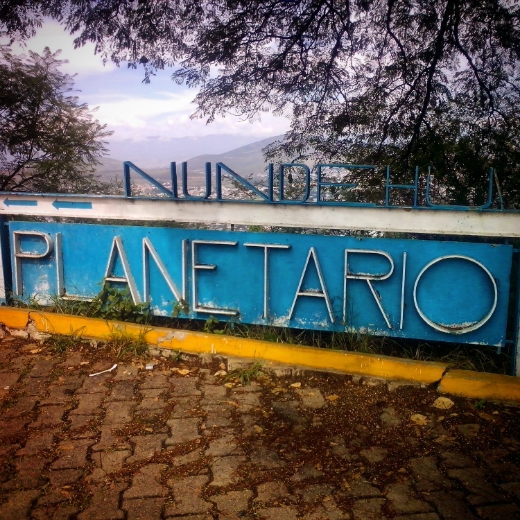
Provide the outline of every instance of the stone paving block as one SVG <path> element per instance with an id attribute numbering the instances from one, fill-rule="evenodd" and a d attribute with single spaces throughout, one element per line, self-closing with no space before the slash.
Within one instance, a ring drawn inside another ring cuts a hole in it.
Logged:
<path id="1" fill-rule="evenodd" d="M 125 514 L 119 507 L 120 495 L 122 491 L 126 489 L 128 485 L 125 483 L 114 483 L 109 486 L 89 486 L 89 490 L 92 494 L 89 506 L 77 516 L 77 520 L 124 520 Z"/>
<path id="2" fill-rule="evenodd" d="M 201 404 L 205 404 L 211 402 L 218 401 L 226 399 L 227 393 L 227 388 L 221 385 L 214 385 L 202 384 L 201 387 L 201 392 L 203 393 L 204 397 L 203 401 L 201 401 Z"/>
<path id="3" fill-rule="evenodd" d="M 186 397 L 175 397 L 175 403 L 173 412 L 171 415 L 171 419 L 187 418 L 199 415 L 196 409 L 199 404 L 198 398 Z M 225 406 L 221 406 L 218 408 L 224 412 L 226 408 Z"/>
<path id="4" fill-rule="evenodd" d="M 49 473 L 49 482 L 52 488 L 59 488 L 66 485 L 76 482 L 83 476 L 84 472 L 80 469 L 66 469 L 62 470 L 51 470 Z"/>
<path id="5" fill-rule="evenodd" d="M 445 451 L 440 453 L 442 459 L 442 463 L 443 467 L 450 469 L 466 468 L 471 467 L 475 467 L 475 462 L 468 457 L 460 453 L 456 452 L 449 452 Z"/>
<path id="6" fill-rule="evenodd" d="M 71 405 L 51 405 L 49 406 L 45 406 L 40 408 L 38 415 L 36 420 L 29 424 L 29 428 L 41 428 L 57 426 L 61 425 L 63 422 L 63 417 L 67 411 L 71 408 Z"/>
<path id="7" fill-rule="evenodd" d="M 70 411 L 69 416 L 74 415 L 90 415 L 102 412 L 99 409 L 105 395 L 101 393 L 94 393 L 92 394 L 79 394 L 75 397 L 78 402 L 78 406 L 74 409 Z"/>
<path id="8" fill-rule="evenodd" d="M 82 386 L 76 390 L 75 394 L 90 394 L 101 393 L 105 394 L 109 389 L 105 386 L 105 382 L 111 377 L 107 374 L 102 374 L 102 375 L 91 377 L 86 377 L 83 382 Z M 110 368 L 109 366 L 104 368 Z"/>
<path id="9" fill-rule="evenodd" d="M 481 427 L 479 424 L 462 424 L 456 426 L 457 430 L 464 436 L 469 437 L 477 437 Z"/>
<path id="10" fill-rule="evenodd" d="M 18 380 L 20 376 L 20 374 L 19 373 L 7 372 L 0 372 L 0 388 L 6 390 L 6 391 L 10 389 Z M 5 388 L 5 387 L 9 387 L 10 388 Z"/>
<path id="11" fill-rule="evenodd" d="M 444 520 L 473 520 L 476 518 L 464 501 L 464 494 L 456 495 L 453 493 L 437 492 L 433 492 L 428 495 L 428 499 L 435 507 Z"/>
<path id="12" fill-rule="evenodd" d="M 9 419 L 23 416 L 28 414 L 33 411 L 36 405 L 37 399 L 35 396 L 23 396 L 18 398 L 14 404 L 8 408 L 4 409 L 2 415 L 3 419 Z"/>
<path id="13" fill-rule="evenodd" d="M 133 383 L 129 382 L 122 382 L 114 385 L 110 394 L 107 398 L 107 402 L 127 401 L 131 401 L 134 396 L 135 392 L 135 387 Z"/>
<path id="14" fill-rule="evenodd" d="M 15 520 L 27 518 L 32 503 L 37 499 L 40 494 L 39 490 L 29 490 L 25 491 L 21 491 L 10 494 L 7 501 L 0 506 L 0 520 Z"/>
<path id="15" fill-rule="evenodd" d="M 153 398 L 144 398 L 136 407 L 136 414 L 145 414 L 156 411 L 160 411 L 164 408 L 165 404 L 166 404 L 164 400 L 157 397 Z"/>
<path id="16" fill-rule="evenodd" d="M 403 516 L 398 516 L 393 518 L 393 520 L 440 520 L 440 518 L 438 514 L 434 512 L 430 512 L 428 513 L 422 513 L 414 514 Z"/>
<path id="17" fill-rule="evenodd" d="M 286 465 L 286 463 L 280 459 L 276 451 L 269 449 L 262 445 L 257 445 L 253 447 L 250 458 L 251 463 L 257 466 L 262 469 L 273 469 L 282 467 Z"/>
<path id="18" fill-rule="evenodd" d="M 382 508 L 386 501 L 382 498 L 373 498 L 369 499 L 355 500 L 353 507 L 353 520 L 381 520 L 386 518 L 382 513 Z"/>
<path id="19" fill-rule="evenodd" d="M 48 387 L 49 395 L 40 401 L 40 406 L 51 405 L 70 405 L 72 400 L 75 389 L 68 386 L 60 386 L 52 385 Z"/>
<path id="20" fill-rule="evenodd" d="M 451 487 L 451 483 L 439 470 L 436 465 L 437 459 L 433 457 L 419 457 L 410 460 L 410 469 L 416 478 L 415 487 L 418 492 L 426 491 L 430 491 L 434 489 L 440 489 L 444 487 L 449 488 Z"/>
<path id="21" fill-rule="evenodd" d="M 212 508 L 212 504 L 206 501 L 200 496 L 203 488 L 207 485 L 209 478 L 204 474 L 199 476 L 177 477 L 169 480 L 168 485 L 173 491 L 174 502 L 167 502 L 165 509 L 165 517 L 192 514 L 206 514 Z"/>
<path id="22" fill-rule="evenodd" d="M 211 517 L 207 515 L 185 515 L 181 516 L 176 516 L 175 519 L 178 520 L 211 520 L 212 517 Z"/>
<path id="23" fill-rule="evenodd" d="M 161 512 L 166 498 L 147 498 L 143 499 L 124 500 L 123 504 L 123 509 L 127 511 L 127 520 L 153 520 L 161 518 Z"/>
<path id="24" fill-rule="evenodd" d="M 325 501 L 320 505 L 318 505 L 315 511 L 308 513 L 302 517 L 302 520 L 350 520 L 350 515 L 342 511 L 331 497 L 329 497 L 329 500 Z"/>
<path id="25" fill-rule="evenodd" d="M 249 384 L 243 385 L 238 385 L 238 386 L 234 388 L 234 392 L 240 393 L 247 392 L 261 392 L 263 388 L 262 385 L 255 381 L 251 381 Z"/>
<path id="26" fill-rule="evenodd" d="M 350 497 L 361 498 L 366 498 L 377 497 L 381 496 L 381 492 L 379 488 L 365 481 L 361 480 L 355 480 L 349 483 L 350 488 L 346 491 L 346 495 Z"/>
<path id="27" fill-rule="evenodd" d="M 147 375 L 142 383 L 138 384 L 139 390 L 152 389 L 166 389 L 170 387 L 170 382 L 166 376 L 166 375 L 160 373 L 156 374 L 152 371 L 148 371 L 150 372 L 146 372 Z"/>
<path id="28" fill-rule="evenodd" d="M 367 459 L 369 463 L 373 463 L 372 464 L 380 462 L 386 458 L 388 453 L 386 449 L 381 447 L 371 447 L 367 449 L 360 451 L 360 455 Z"/>
<path id="29" fill-rule="evenodd" d="M 249 500 L 253 495 L 252 490 L 244 490 L 240 491 L 231 491 L 225 494 L 212 496 L 211 500 L 216 503 L 219 514 L 219 519 L 236 519 L 245 516 L 249 508 Z"/>
<path id="30" fill-rule="evenodd" d="M 188 418 L 184 419 L 171 419 L 166 422 L 169 427 L 171 432 L 169 437 L 166 441 L 166 445 L 170 446 L 181 443 L 189 442 L 195 440 L 200 437 L 198 430 L 200 420 L 196 418 Z"/>
<path id="31" fill-rule="evenodd" d="M 134 436 L 129 439 L 135 444 L 135 446 L 133 451 L 134 455 L 128 458 L 126 462 L 129 464 L 151 458 L 157 453 L 162 451 L 164 441 L 167 439 L 167 435 L 163 434 L 152 434 L 150 435 Z"/>
<path id="32" fill-rule="evenodd" d="M 98 419 L 98 416 L 92 415 L 71 415 L 68 420 L 70 430 L 74 430 L 83 429 L 88 426 L 92 426 L 92 423 Z"/>
<path id="33" fill-rule="evenodd" d="M 259 407 L 261 403 L 257 394 L 252 392 L 245 392 L 241 393 L 235 393 L 231 396 L 237 403 L 237 410 L 243 413 L 247 413 L 254 408 Z"/>
<path id="34" fill-rule="evenodd" d="M 477 507 L 476 510 L 480 517 L 486 520 L 509 519 L 518 518 L 518 513 L 520 509 L 517 504 L 512 503 L 507 504 L 500 504 Z"/>
<path id="35" fill-rule="evenodd" d="M 25 370 L 28 365 L 32 363 L 34 357 L 26 355 L 22 356 L 19 355 L 10 361 L 10 369 L 14 371 L 15 372 L 21 372 Z"/>
<path id="36" fill-rule="evenodd" d="M 246 457 L 242 456 L 228 456 L 215 459 L 212 464 L 213 481 L 211 483 L 212 486 L 226 486 L 238 481 L 237 471 L 240 464 L 246 462 Z"/>
<path id="37" fill-rule="evenodd" d="M 485 476 L 485 471 L 481 468 L 470 468 L 466 469 L 453 469 L 448 471 L 448 476 L 459 481 L 468 492 L 474 495 L 473 497 L 468 497 L 468 501 L 473 504 L 480 504 L 486 502 L 497 501 L 497 492 L 492 484 L 486 481 Z"/>
<path id="38" fill-rule="evenodd" d="M 31 514 L 31 518 L 35 520 L 70 520 L 76 518 L 76 514 L 79 512 L 78 508 L 72 505 L 64 504 L 57 504 L 56 506 L 52 507 L 37 508 L 32 510 Z"/>
<path id="39" fill-rule="evenodd" d="M 48 377 L 51 373 L 55 365 L 55 361 L 51 359 L 52 360 L 45 360 L 37 361 L 34 365 L 29 374 L 28 377 L 33 378 L 44 378 Z"/>
<path id="40" fill-rule="evenodd" d="M 121 451 L 111 451 L 101 454 L 101 468 L 108 473 L 116 472 L 121 470 L 126 459 L 130 457 L 132 453 L 130 450 L 123 450 Z"/>
<path id="41" fill-rule="evenodd" d="M 208 414 L 206 418 L 204 423 L 206 428 L 228 428 L 232 426 L 232 421 L 230 417 L 223 416 L 219 414 Z"/>
<path id="42" fill-rule="evenodd" d="M 42 397 L 46 394 L 46 390 L 48 383 L 48 378 L 26 378 L 18 383 L 18 388 L 19 392 L 32 396 Z"/>
<path id="43" fill-rule="evenodd" d="M 298 409 L 300 404 L 296 401 L 276 401 L 272 403 L 273 409 L 278 413 L 286 420 L 293 424 L 300 425 L 306 424 L 309 421 L 304 417 L 302 416 Z"/>
<path id="44" fill-rule="evenodd" d="M 119 437 L 113 433 L 111 426 L 102 426 L 100 439 L 98 443 L 92 446 L 92 451 L 114 450 L 124 450 L 131 449 L 130 443 L 125 439 Z"/>
<path id="45" fill-rule="evenodd" d="M 298 490 L 297 493 L 302 496 L 303 501 L 307 503 L 313 503 L 322 502 L 324 498 L 328 496 L 333 492 L 334 488 L 332 485 L 326 484 L 311 484 L 304 488 Z"/>
<path id="46" fill-rule="evenodd" d="M 520 482 L 508 482 L 510 483 L 505 483 L 500 486 L 503 490 L 514 495 L 520 500 Z"/>
<path id="47" fill-rule="evenodd" d="M 260 520 L 297 520 L 297 510 L 287 507 L 270 507 L 272 508 L 259 509 L 257 512 Z"/>
<path id="48" fill-rule="evenodd" d="M 37 506 L 41 508 L 48 507 L 55 507 L 60 504 L 67 500 L 66 496 L 61 490 L 49 487 L 45 487 L 45 493 L 38 499 Z"/>
<path id="49" fill-rule="evenodd" d="M 15 461 L 16 477 L 2 485 L 2 488 L 11 490 L 18 489 L 30 489 L 39 487 L 43 482 L 44 480 L 42 476 L 43 470 L 52 460 L 52 458 L 46 457 L 18 457 Z"/>
<path id="50" fill-rule="evenodd" d="M 289 497 L 290 494 L 286 486 L 283 482 L 278 481 L 274 482 L 268 482 L 257 486 L 257 497 L 253 500 L 256 502 L 260 502 L 264 504 L 268 504 L 276 500 Z"/>
<path id="51" fill-rule="evenodd" d="M 323 472 L 322 472 L 315 467 L 309 464 L 305 464 L 303 467 L 299 468 L 297 472 L 289 480 L 297 482 L 320 477 L 323 476 Z"/>
<path id="52" fill-rule="evenodd" d="M 302 401 L 303 407 L 308 408 L 314 410 L 323 408 L 325 406 L 326 402 L 321 392 L 318 388 L 307 388 L 303 389 L 297 389 L 296 392 Z"/>
<path id="53" fill-rule="evenodd" d="M 133 365 L 119 364 L 115 374 L 112 379 L 116 382 L 123 381 L 136 381 L 139 376 L 139 368 Z"/>
<path id="54" fill-rule="evenodd" d="M 433 507 L 427 502 L 417 499 L 413 490 L 412 490 L 410 485 L 402 483 L 388 485 L 387 490 L 386 497 L 390 502 L 390 506 L 395 512 L 400 514 L 409 513 L 416 513 L 433 511 Z"/>
<path id="55" fill-rule="evenodd" d="M 125 501 L 136 498 L 159 497 L 166 497 L 169 492 L 167 487 L 161 484 L 161 472 L 167 469 L 167 465 L 163 464 L 148 464 L 140 468 L 138 473 L 135 474 L 132 480 L 131 487 L 124 492 L 123 497 Z"/>
<path id="56" fill-rule="evenodd" d="M 83 468 L 88 462 L 86 458 L 88 449 L 95 441 L 88 439 L 81 439 L 77 440 L 69 440 L 61 442 L 58 447 L 59 458 L 51 464 L 51 469 L 70 469 Z"/>
<path id="57" fill-rule="evenodd" d="M 22 436 L 25 432 L 25 427 L 29 421 L 23 418 L 16 418 L 18 419 L 3 421 L 0 420 L 0 446 L 2 443 L 9 444 L 13 442 L 18 442 L 18 438 Z"/>
<path id="58" fill-rule="evenodd" d="M 172 460 L 171 464 L 175 467 L 193 463 L 201 459 L 202 453 L 200 449 L 196 449 L 183 455 L 178 455 Z M 168 447 L 167 451 L 176 449 L 173 447 Z"/>
<path id="59" fill-rule="evenodd" d="M 162 394 L 164 394 L 166 390 L 163 388 L 153 388 L 149 389 L 143 389 L 139 390 L 139 393 L 144 399 L 149 398 L 153 398 L 158 397 Z"/>
<path id="60" fill-rule="evenodd" d="M 119 401 L 117 402 L 110 402 L 105 407 L 105 416 L 103 420 L 103 424 L 113 427 L 121 426 L 126 424 L 132 420 L 132 413 L 137 403 L 133 401 Z"/>
<path id="61" fill-rule="evenodd" d="M 67 368 L 72 367 L 76 367 L 80 366 L 81 363 L 86 361 L 84 357 L 82 356 L 80 352 L 75 352 L 70 355 L 67 356 L 65 360 L 61 363 L 58 364 L 59 367 Z"/>
<path id="62" fill-rule="evenodd" d="M 233 435 L 225 435 L 224 437 L 220 437 L 209 443 L 209 447 L 205 451 L 206 456 L 215 456 L 238 455 L 243 455 L 243 450 L 237 446 L 235 439 Z"/>
<path id="63" fill-rule="evenodd" d="M 498 476 L 501 481 L 516 481 L 520 480 L 520 467 L 509 459 L 512 455 L 510 451 L 506 449 L 492 449 L 483 451 L 476 452 L 477 457 L 480 459 Z"/>
<path id="64" fill-rule="evenodd" d="M 28 437 L 26 441 L 25 446 L 16 452 L 16 456 L 20 457 L 25 456 L 32 456 L 38 453 L 43 450 L 51 449 L 54 442 L 55 437 L 54 432 L 39 432 L 33 434 Z"/>
<path id="65" fill-rule="evenodd" d="M 172 393 L 175 397 L 178 396 L 200 396 L 202 393 L 196 387 L 198 383 L 198 378 L 191 378 L 171 377 L 170 381 L 174 386 Z"/>

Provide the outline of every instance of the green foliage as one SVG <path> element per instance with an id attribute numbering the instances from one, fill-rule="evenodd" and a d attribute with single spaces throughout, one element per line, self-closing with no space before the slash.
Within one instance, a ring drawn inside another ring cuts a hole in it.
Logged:
<path id="1" fill-rule="evenodd" d="M 483 399 L 476 401 L 474 404 L 474 408 L 478 410 L 481 410 L 485 408 L 486 400 L 487 399 Z"/>
<path id="2" fill-rule="evenodd" d="M 243 385 L 247 385 L 251 382 L 257 379 L 263 375 L 262 364 L 258 361 L 253 363 L 250 367 L 236 370 L 230 372 L 225 380 L 238 382 Z"/>
<path id="3" fill-rule="evenodd" d="M 84 310 L 85 316 L 110 320 L 123 321 L 131 322 L 141 324 L 146 324 L 150 322 L 151 313 L 149 303 L 144 303 L 134 304 L 129 288 L 120 289 L 105 283 L 101 292 L 91 302 L 84 302 L 78 306 Z"/>
<path id="4" fill-rule="evenodd" d="M 107 345 L 113 352 L 117 359 L 121 359 L 127 356 L 141 356 L 147 353 L 148 349 L 148 345 L 146 339 L 146 335 L 149 330 L 144 329 L 140 331 L 137 337 L 127 331 L 125 328 L 115 327 L 111 332 L 107 340 Z"/>
<path id="5" fill-rule="evenodd" d="M 187 302 L 183 299 L 182 298 L 174 304 L 171 316 L 173 318 L 178 318 L 181 313 L 187 315 L 189 314 L 189 306 Z"/>
<path id="6" fill-rule="evenodd" d="M 99 157 L 108 153 L 103 140 L 112 133 L 92 117 L 87 105 L 78 103 L 78 98 L 69 94 L 73 91 L 73 76 L 60 72 L 59 67 L 65 62 L 58 59 L 59 52 L 53 53 L 46 47 L 42 55 L 29 51 L 28 57 L 13 55 L 7 46 L 0 46 L 0 191 L 75 192 L 100 193 L 110 189 L 110 184 L 102 182 L 93 174 Z"/>
<path id="7" fill-rule="evenodd" d="M 82 337 L 84 327 L 74 330 L 73 330 L 71 326 L 69 335 L 56 334 L 52 334 L 44 340 L 44 345 L 50 347 L 54 352 L 58 353 L 62 353 L 73 348 L 77 347 L 79 343 L 84 343 L 85 341 Z"/>
<path id="8" fill-rule="evenodd" d="M 25 38 L 32 34 L 46 16 L 56 19 L 76 34 L 76 44 L 95 43 L 96 51 L 118 63 L 127 62 L 129 67 L 143 67 L 146 82 L 150 80 L 158 68 L 173 67 L 172 80 L 198 89 L 195 116 L 212 120 L 229 112 L 253 121 L 268 110 L 291 118 L 291 128 L 284 138 L 268 147 L 268 156 L 278 162 L 301 161 L 392 164 L 395 182 L 409 182 L 414 165 L 434 167 L 437 178 L 437 194 L 452 203 L 480 203 L 488 166 L 494 166 L 511 205 L 520 205 L 520 137 L 518 64 L 520 60 L 520 6 L 517 1 L 443 0 L 396 2 L 305 0 L 291 1 L 267 0 L 260 2 L 216 0 L 185 0 L 181 2 L 129 2 L 114 0 L 109 9 L 79 0 L 29 0 L 21 2 L 5 2 L 0 12 L 0 29 L 10 36 Z M 379 177 L 365 170 L 359 179 L 376 189 Z M 356 173 L 348 181 L 356 182 Z"/>
<path id="9" fill-rule="evenodd" d="M 205 333 L 208 333 L 221 335 L 225 333 L 225 329 L 216 329 L 216 328 L 219 324 L 220 323 L 218 319 L 211 315 L 210 315 L 208 319 L 205 321 L 203 329 Z"/>

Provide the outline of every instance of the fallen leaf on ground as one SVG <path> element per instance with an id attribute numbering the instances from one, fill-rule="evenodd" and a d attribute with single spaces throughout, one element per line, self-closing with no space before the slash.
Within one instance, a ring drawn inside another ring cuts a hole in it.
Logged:
<path id="1" fill-rule="evenodd" d="M 326 399 L 332 402 L 333 401 L 337 400 L 339 397 L 338 395 L 334 394 L 327 396 Z"/>
<path id="2" fill-rule="evenodd" d="M 449 409 L 454 406 L 454 402 L 450 399 L 445 397 L 438 397 L 434 402 L 432 406 L 438 409 L 445 410 Z"/>
<path id="3" fill-rule="evenodd" d="M 224 370 L 220 370 L 216 372 L 215 371 L 214 376 L 218 377 L 222 377 L 227 375 L 227 372 Z"/>
<path id="4" fill-rule="evenodd" d="M 79 365 L 88 365 L 89 363 L 89 361 L 84 361 L 79 363 L 81 364 Z"/>
<path id="5" fill-rule="evenodd" d="M 180 374 L 181 375 L 186 375 L 190 373 L 190 370 L 186 369 L 172 368 L 171 370 L 172 372 L 176 372 Z"/>
<path id="6" fill-rule="evenodd" d="M 43 350 L 40 348 L 36 348 L 38 349 L 33 349 L 29 351 L 31 354 L 35 354 L 40 352 Z"/>
<path id="7" fill-rule="evenodd" d="M 255 424 L 253 427 L 254 429 L 257 433 L 261 433 L 263 432 L 263 428 Z"/>
<path id="8" fill-rule="evenodd" d="M 426 425 L 428 421 L 427 417 L 423 415 L 419 414 L 413 414 L 410 418 L 411 421 L 417 425 L 422 426 Z"/>
<path id="9" fill-rule="evenodd" d="M 301 382 L 296 382 L 298 383 L 294 383 L 290 385 L 290 387 L 295 388 L 300 388 L 301 386 Z"/>

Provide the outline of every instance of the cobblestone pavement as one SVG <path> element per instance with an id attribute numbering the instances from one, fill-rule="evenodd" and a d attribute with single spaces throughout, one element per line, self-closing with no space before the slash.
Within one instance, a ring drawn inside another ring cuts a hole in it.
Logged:
<path id="1" fill-rule="evenodd" d="M 169 518 L 195 520 L 251 518 L 285 520 L 395 519 L 404 520 L 514 519 L 520 517 L 520 416 L 518 408 L 454 398 L 450 410 L 432 407 L 438 395 L 433 389 L 313 372 L 267 375 L 245 386 L 214 374 L 226 367 L 221 360 L 173 357 L 153 357 L 154 369 L 148 371 L 140 359 L 121 361 L 115 371 L 89 378 L 92 373 L 112 367 L 114 357 L 88 346 L 58 353 L 40 344 L 7 336 L 0 344 L 0 397 L 3 401 L 0 419 L 0 520 L 26 519 L 128 520 Z"/>

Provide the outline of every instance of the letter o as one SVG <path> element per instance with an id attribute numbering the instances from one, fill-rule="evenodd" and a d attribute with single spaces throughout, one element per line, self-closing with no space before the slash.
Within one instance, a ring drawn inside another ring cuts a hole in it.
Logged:
<path id="1" fill-rule="evenodd" d="M 490 271 L 481 263 L 476 260 L 466 256 L 458 255 L 448 255 L 436 259 L 427 264 L 418 275 L 414 285 L 413 295 L 415 307 L 420 317 L 429 325 L 436 330 L 446 333 L 455 334 L 464 334 L 476 330 L 484 325 L 491 317 L 496 309 L 498 297 L 497 285 Z M 429 319 L 420 308 L 417 301 L 417 288 L 422 275 L 433 265 L 447 259 L 461 259 L 469 261 L 477 265 L 485 271 L 492 283 L 494 291 L 494 300 L 490 310 L 482 319 L 471 324 L 466 327 L 457 328 L 457 329 L 435 322 Z"/>

